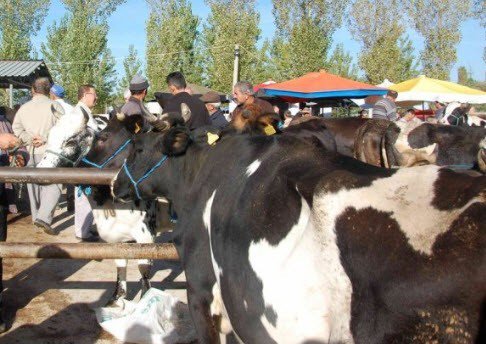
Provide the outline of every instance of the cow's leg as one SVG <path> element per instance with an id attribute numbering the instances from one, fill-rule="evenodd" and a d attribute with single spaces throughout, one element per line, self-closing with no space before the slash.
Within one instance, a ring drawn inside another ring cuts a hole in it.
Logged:
<path id="1" fill-rule="evenodd" d="M 142 259 L 138 261 L 138 267 L 141 277 L 140 281 L 141 285 L 141 295 L 142 297 L 150 287 L 150 280 L 151 274 L 152 260 Z M 145 224 L 140 227 L 132 229 L 132 235 L 137 243 L 154 243 L 154 237 L 145 225 Z"/>
<path id="2" fill-rule="evenodd" d="M 210 312 L 210 300 L 212 299 L 212 295 L 207 286 L 202 286 L 196 287 L 189 283 L 188 282 L 187 294 L 188 300 L 188 304 L 192 319 L 198 335 L 198 343 L 207 344 L 220 343 L 220 337 Z"/>
<path id="3" fill-rule="evenodd" d="M 117 306 L 118 300 L 125 299 L 127 294 L 127 278 L 126 280 L 127 272 L 127 260 L 123 259 L 116 259 L 115 262 L 117 266 L 117 276 L 116 287 L 114 292 L 112 296 L 108 302 L 106 306 L 110 307 L 111 306 Z"/>

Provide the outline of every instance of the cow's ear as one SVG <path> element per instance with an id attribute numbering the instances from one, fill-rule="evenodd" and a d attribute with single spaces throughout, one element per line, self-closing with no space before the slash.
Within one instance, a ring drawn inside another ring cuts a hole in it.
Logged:
<path id="1" fill-rule="evenodd" d="M 163 136 L 161 140 L 162 141 L 160 146 L 163 154 L 170 156 L 175 156 L 180 155 L 185 153 L 191 141 L 191 139 L 188 128 L 183 127 L 174 127 L 167 131 Z"/>
<path id="2" fill-rule="evenodd" d="M 135 134 L 141 132 L 143 128 L 144 120 L 142 116 L 143 115 L 136 115 L 126 116 L 123 122 L 125 127 L 130 133 Z"/>

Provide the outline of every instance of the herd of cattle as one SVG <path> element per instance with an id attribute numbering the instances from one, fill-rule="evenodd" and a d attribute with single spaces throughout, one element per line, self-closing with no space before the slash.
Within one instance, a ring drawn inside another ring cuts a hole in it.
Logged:
<path id="1" fill-rule="evenodd" d="M 116 168 L 120 171 L 110 187 L 99 188 L 89 196 L 101 238 L 109 242 L 129 241 L 151 242 L 156 231 L 155 217 L 160 215 L 152 202 L 161 197 L 168 199 L 178 218 L 173 241 L 177 248 L 186 275 L 188 303 L 200 343 L 217 343 L 221 332 L 230 341 L 249 343 L 478 343 L 486 341 L 486 129 L 423 124 L 412 128 L 386 121 L 359 119 L 331 119 L 313 118 L 281 131 L 265 129 L 275 124 L 275 117 L 270 115 L 252 118 L 222 132 L 206 127 L 190 132 L 181 116 L 165 115 L 157 120 L 166 124 L 163 131 L 138 132 L 143 126 L 144 117 L 117 114 L 100 134 L 86 127 L 86 117 L 60 121 L 50 133 L 47 152 L 40 167 L 62 167 L 78 161 L 80 166 Z M 126 283 L 121 271 L 112 303 L 126 296 Z M 148 287 L 149 262 L 141 262 L 140 267 L 144 289 Z"/>

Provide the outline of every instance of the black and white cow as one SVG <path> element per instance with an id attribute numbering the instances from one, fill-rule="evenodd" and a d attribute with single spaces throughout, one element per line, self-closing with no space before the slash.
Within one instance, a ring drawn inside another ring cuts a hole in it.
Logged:
<path id="1" fill-rule="evenodd" d="M 164 135 L 149 133 L 134 137 L 132 152 L 112 185 L 114 195 L 122 199 L 166 197 L 172 201 L 179 218 L 174 239 L 186 273 L 189 305 L 200 343 L 218 343 L 218 332 L 232 333 L 243 343 L 382 343 L 474 342 L 480 326 L 481 307 L 486 295 L 486 176 L 472 177 L 434 166 L 426 166 L 395 170 L 381 169 L 328 151 L 292 136 L 226 136 L 213 146 L 192 140 L 203 136 L 177 126 L 168 130 Z"/>
<path id="2" fill-rule="evenodd" d="M 98 133 L 96 139 L 94 132 L 86 126 L 87 117 L 79 118 L 74 114 L 62 117 L 56 126 L 52 128 L 48 138 L 47 150 L 38 167 L 66 167 L 76 165 L 80 167 L 117 168 L 121 167 L 128 154 L 128 147 L 136 126 L 141 127 L 143 121 L 141 116 L 132 116 L 126 118 L 122 115 L 116 116 L 110 120 L 105 129 Z M 116 202 L 111 198 L 109 186 L 98 186 L 93 188 L 92 194 L 87 197 L 91 206 L 98 233 L 103 240 L 109 243 L 117 243 L 134 241 L 138 243 L 153 243 L 157 228 L 162 222 L 157 220 L 158 206 L 156 201 L 143 201 L 135 203 L 124 203 Z M 112 297 L 109 301 L 108 305 L 120 304 L 127 294 L 127 285 L 126 278 L 127 260 L 120 259 L 115 260 L 117 267 L 117 279 L 116 288 Z M 150 286 L 150 273 L 152 262 L 148 260 L 139 260 L 138 265 L 141 275 L 142 295 Z"/>

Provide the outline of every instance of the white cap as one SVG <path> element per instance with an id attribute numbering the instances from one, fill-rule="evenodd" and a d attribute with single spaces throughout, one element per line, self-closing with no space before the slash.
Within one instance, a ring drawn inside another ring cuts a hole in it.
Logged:
<path id="1" fill-rule="evenodd" d="M 162 109 L 162 108 L 158 102 L 149 102 L 145 104 L 145 105 L 149 112 L 154 115 L 161 115 L 163 110 Z"/>

